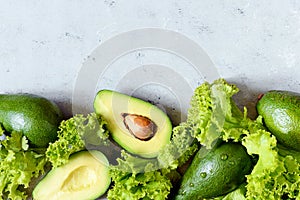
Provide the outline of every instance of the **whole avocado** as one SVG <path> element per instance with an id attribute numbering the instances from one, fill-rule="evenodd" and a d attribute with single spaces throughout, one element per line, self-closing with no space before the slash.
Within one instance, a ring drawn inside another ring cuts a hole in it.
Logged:
<path id="1" fill-rule="evenodd" d="M 247 153 L 245 149 L 241 144 L 237 143 L 224 143 L 204 155 L 202 155 L 203 150 L 201 149 L 197 152 L 192 162 L 185 173 L 181 181 L 181 185 L 175 198 L 175 200 L 187 200 L 194 199 L 192 200 L 208 199 L 216 197 L 221 196 L 230 192 L 237 188 L 245 180 L 245 176 L 249 173 L 252 168 L 252 162 L 250 157 Z"/>
<path id="2" fill-rule="evenodd" d="M 20 132 L 26 136 L 32 145 L 39 147 L 47 147 L 50 142 L 54 142 L 56 140 L 58 127 L 62 119 L 62 113 L 56 104 L 43 97 L 31 94 L 0 94 L 0 122 L 6 131 L 10 132 L 15 131 Z"/>
<path id="3" fill-rule="evenodd" d="M 274 134 L 279 142 L 285 146 L 291 148 L 295 150 L 300 151 L 300 94 L 295 92 L 285 91 L 272 90 L 264 94 L 260 99 L 257 104 L 257 108 L 258 114 L 262 116 L 265 124 L 268 129 Z"/>

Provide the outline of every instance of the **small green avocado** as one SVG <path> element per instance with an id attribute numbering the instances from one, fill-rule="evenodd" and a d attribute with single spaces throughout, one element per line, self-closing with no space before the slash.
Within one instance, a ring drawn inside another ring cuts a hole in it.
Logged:
<path id="1" fill-rule="evenodd" d="M 50 142 L 54 142 L 56 140 L 58 127 L 62 119 L 62 113 L 58 106 L 45 98 L 36 95 L 28 94 L 2 94 L 0 97 L 0 122 L 3 126 L 5 130 L 9 132 L 14 131 L 20 132 L 24 134 L 28 139 L 30 143 L 38 147 L 44 147 L 48 146 Z"/>
<path id="2" fill-rule="evenodd" d="M 292 92 L 286 91 L 269 91 L 263 95 L 260 99 L 257 104 L 257 108 L 258 114 L 262 116 L 265 124 L 268 129 L 274 134 L 279 142 L 285 146 L 296 150 L 300 151 L 300 94 Z"/>
<path id="3" fill-rule="evenodd" d="M 69 162 L 66 164 L 57 168 L 52 169 L 38 184 L 35 188 L 32 194 L 34 200 L 64 200 L 68 199 L 89 200 L 95 199 L 103 195 L 107 190 L 111 182 L 111 178 L 109 174 L 109 163 L 105 155 L 99 151 L 93 150 L 91 151 L 83 151 L 73 154 L 70 158 Z"/>
<path id="4" fill-rule="evenodd" d="M 123 148 L 129 152 L 146 158 L 156 157 L 160 149 L 168 143 L 170 142 L 172 130 L 172 125 L 170 120 L 164 112 L 157 107 L 140 99 L 116 92 L 108 90 L 100 90 L 96 96 L 94 102 L 94 106 L 95 112 L 103 117 L 108 123 L 108 128 L 114 141 L 115 141 Z"/>
<path id="5" fill-rule="evenodd" d="M 209 199 L 227 194 L 237 188 L 245 180 L 245 176 L 252 170 L 252 162 L 250 157 L 247 153 L 245 148 L 240 143 L 224 143 L 219 146 L 203 154 L 203 149 L 201 148 L 196 154 L 190 165 L 182 178 L 180 187 L 174 200 L 188 200 Z"/>

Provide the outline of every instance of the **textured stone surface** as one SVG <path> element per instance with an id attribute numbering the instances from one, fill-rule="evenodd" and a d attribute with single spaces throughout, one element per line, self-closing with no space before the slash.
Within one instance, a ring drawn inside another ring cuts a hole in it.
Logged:
<path id="1" fill-rule="evenodd" d="M 238 85 L 242 91 L 238 98 L 243 99 L 247 102 L 255 99 L 255 94 L 271 89 L 285 89 L 300 92 L 300 2 L 295 0 L 279 1 L 223 1 L 219 0 L 185 1 L 170 1 L 109 0 L 99 1 L 94 0 L 84 1 L 55 0 L 51 1 L 29 0 L 27 1 L 1 1 L 0 11 L 0 92 L 29 92 L 43 95 L 60 103 L 66 112 L 70 114 L 71 110 L 70 106 L 74 83 L 80 66 L 91 52 L 104 41 L 122 32 L 138 28 L 155 27 L 168 29 L 180 32 L 195 41 L 207 52 L 217 68 L 221 76 Z M 142 51 L 131 58 L 133 63 L 137 63 L 143 55 Z"/>

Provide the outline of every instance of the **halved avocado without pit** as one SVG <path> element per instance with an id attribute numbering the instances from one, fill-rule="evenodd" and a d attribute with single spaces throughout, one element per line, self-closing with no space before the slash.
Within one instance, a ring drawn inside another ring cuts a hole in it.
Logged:
<path id="1" fill-rule="evenodd" d="M 172 130 L 172 125 L 168 116 L 159 108 L 146 101 L 110 90 L 100 90 L 97 94 L 94 101 L 94 106 L 95 112 L 103 117 L 107 121 L 107 125 L 113 140 L 119 144 L 123 148 L 129 152 L 136 155 L 147 158 L 151 158 L 156 157 L 160 149 L 168 143 L 170 142 Z"/>
<path id="2" fill-rule="evenodd" d="M 93 150 L 89 151 L 83 151 L 73 154 L 70 158 L 69 162 L 66 164 L 57 168 L 52 169 L 38 184 L 35 188 L 32 195 L 34 200 L 58 200 L 75 199 L 86 200 L 95 199 L 103 195 L 107 190 L 111 182 L 111 178 L 109 174 L 109 163 L 105 155 L 99 151 Z"/>

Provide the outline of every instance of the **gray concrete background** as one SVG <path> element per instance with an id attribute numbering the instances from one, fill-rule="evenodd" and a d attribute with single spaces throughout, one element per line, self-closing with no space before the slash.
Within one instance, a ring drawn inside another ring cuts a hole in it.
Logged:
<path id="1" fill-rule="evenodd" d="M 58 102 L 68 115 L 70 115 L 73 89 L 77 74 L 82 64 L 94 49 L 108 39 L 123 32 L 141 28 L 154 27 L 173 30 L 185 35 L 200 45 L 208 54 L 219 71 L 220 76 L 238 85 L 242 91 L 238 96 L 243 105 L 252 105 L 256 95 L 261 92 L 271 89 L 285 89 L 300 92 L 300 2 L 296 0 L 252 1 L 223 1 L 219 0 L 183 1 L 166 0 L 162 1 L 116 0 L 90 0 L 86 1 L 76 0 L 62 0 L 44 1 L 38 0 L 16 1 L 9 1 L 1 0 L 0 12 L 0 92 L 4 93 L 21 92 L 28 92 L 42 95 Z M 132 61 L 138 60 L 140 56 L 133 57 Z M 119 70 L 115 70 L 113 74 L 117 75 Z"/>

